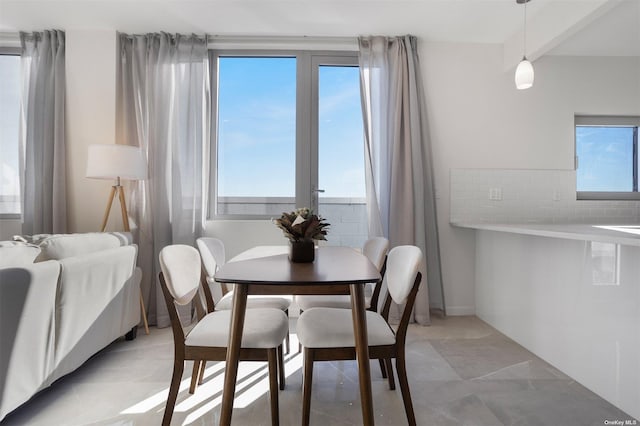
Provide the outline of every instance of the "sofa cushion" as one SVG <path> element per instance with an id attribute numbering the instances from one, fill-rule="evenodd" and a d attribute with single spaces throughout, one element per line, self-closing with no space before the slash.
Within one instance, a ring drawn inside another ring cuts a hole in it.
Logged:
<path id="1" fill-rule="evenodd" d="M 23 266 L 0 269 L 0 420 L 17 407 L 25 402 L 34 394 L 51 383 L 49 379 L 53 370 L 55 327 L 55 308 L 58 278 L 60 273 L 60 263 L 56 261 L 47 261 Z"/>
<path id="2" fill-rule="evenodd" d="M 139 285 L 131 280 L 136 279 L 135 266 L 137 255 L 137 246 L 131 245 L 85 255 L 66 258 L 59 261 L 61 267 L 59 288 L 56 300 L 56 323 L 55 376 L 63 375 L 74 370 L 96 352 L 127 331 L 139 320 Z M 133 323 L 127 314 L 132 311 L 131 306 L 135 315 Z"/>
<path id="3" fill-rule="evenodd" d="M 35 260 L 41 252 L 41 249 L 36 245 L 15 241 L 0 241 L 0 268 L 25 266 L 34 263 Z"/>
<path id="4" fill-rule="evenodd" d="M 45 238 L 40 242 L 39 246 L 42 251 L 35 261 L 54 260 L 58 260 L 67 258 L 101 251 L 131 244 L 132 239 L 130 233 L 125 232 L 121 233 L 117 232 L 103 233 L 94 233 L 58 234 L 52 235 Z"/>

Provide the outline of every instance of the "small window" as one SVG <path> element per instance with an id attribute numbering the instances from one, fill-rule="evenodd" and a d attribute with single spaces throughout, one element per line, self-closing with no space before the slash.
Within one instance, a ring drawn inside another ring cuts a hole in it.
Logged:
<path id="1" fill-rule="evenodd" d="M 638 180 L 639 151 L 638 146 L 638 127 L 640 123 L 640 117 L 578 116 L 575 120 L 576 176 L 576 187 L 579 199 L 640 199 Z"/>
<path id="2" fill-rule="evenodd" d="M 20 71 L 21 66 L 19 54 L 0 48 L 0 217 L 7 218 L 20 215 L 21 210 L 19 172 L 19 141 L 20 91 L 21 82 Z"/>

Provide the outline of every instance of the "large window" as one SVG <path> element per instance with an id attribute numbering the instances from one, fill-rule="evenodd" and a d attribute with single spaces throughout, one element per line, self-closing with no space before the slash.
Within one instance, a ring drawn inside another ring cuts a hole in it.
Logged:
<path id="1" fill-rule="evenodd" d="M 364 171 L 364 146 L 358 62 L 356 54 L 343 52 L 330 53 L 298 52 L 282 53 L 211 51 L 213 109 L 210 216 L 214 218 L 270 218 L 300 206 L 309 206 L 326 218 L 333 226 L 330 234 L 332 243 L 347 245 L 360 245 L 366 237 L 366 217 Z"/>
<path id="2" fill-rule="evenodd" d="M 0 48 L 0 217 L 10 217 L 19 215 L 21 210 L 20 201 L 19 166 L 19 132 L 20 100 L 20 58 L 17 52 Z"/>
<path id="3" fill-rule="evenodd" d="M 267 200 L 291 203 L 295 197 L 296 99 L 296 57 L 218 57 L 217 116 L 217 196 L 215 208 L 218 215 L 239 214 L 267 214 Z M 243 202 L 246 206 L 244 210 L 239 209 Z"/>
<path id="4" fill-rule="evenodd" d="M 640 122 L 640 117 L 620 117 L 580 116 L 575 119 L 576 156 L 577 156 L 576 186 L 579 199 L 631 199 L 640 198 L 638 182 L 639 161 L 638 138 L 638 126 Z"/>

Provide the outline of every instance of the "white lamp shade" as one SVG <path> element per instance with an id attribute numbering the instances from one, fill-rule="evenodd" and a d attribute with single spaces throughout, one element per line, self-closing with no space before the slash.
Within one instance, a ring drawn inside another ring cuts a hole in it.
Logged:
<path id="1" fill-rule="evenodd" d="M 517 89 L 521 90 L 530 88 L 533 84 L 534 80 L 534 70 L 532 64 L 525 58 L 518 64 L 516 69 L 515 76 L 515 81 Z"/>
<path id="2" fill-rule="evenodd" d="M 86 177 L 90 178 L 105 179 L 113 179 L 120 178 L 128 180 L 142 180 L 147 178 L 146 162 L 141 148 L 132 146 L 112 144 L 110 145 L 90 145 L 88 151 L 88 155 Z"/>

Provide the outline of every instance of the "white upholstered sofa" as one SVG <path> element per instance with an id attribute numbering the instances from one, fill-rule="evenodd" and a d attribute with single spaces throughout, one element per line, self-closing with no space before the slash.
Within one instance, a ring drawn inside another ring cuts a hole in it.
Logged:
<path id="1" fill-rule="evenodd" d="M 136 265 L 137 247 L 131 243 L 131 236 L 127 233 L 88 233 L 36 236 L 25 241 L 0 241 L 0 420 L 40 390 L 49 386 L 57 379 L 75 370 L 94 354 L 125 334 L 129 340 L 134 338 L 140 318 L 139 289 L 141 274 Z"/>

